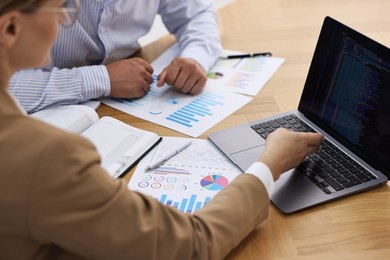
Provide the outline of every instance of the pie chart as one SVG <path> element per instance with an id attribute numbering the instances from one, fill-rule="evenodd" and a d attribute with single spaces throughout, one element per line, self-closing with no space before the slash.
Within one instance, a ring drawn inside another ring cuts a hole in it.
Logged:
<path id="1" fill-rule="evenodd" d="M 221 190 L 229 184 L 229 183 L 228 179 L 222 176 L 218 175 L 210 175 L 203 178 L 200 183 L 202 187 L 208 190 L 217 191 Z"/>

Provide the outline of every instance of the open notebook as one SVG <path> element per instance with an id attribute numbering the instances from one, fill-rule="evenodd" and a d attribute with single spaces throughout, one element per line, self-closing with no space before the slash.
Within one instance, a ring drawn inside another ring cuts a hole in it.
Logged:
<path id="1" fill-rule="evenodd" d="M 61 106 L 45 109 L 32 114 L 32 117 L 73 133 L 79 134 L 87 138 L 95 145 L 98 152 L 101 157 L 102 163 L 102 167 L 114 178 L 122 177 L 126 173 L 144 156 L 156 145 L 161 141 L 161 137 L 154 133 L 131 126 L 111 117 L 105 117 L 99 118 L 96 112 L 90 107 L 82 105 L 71 105 L 67 106 Z"/>

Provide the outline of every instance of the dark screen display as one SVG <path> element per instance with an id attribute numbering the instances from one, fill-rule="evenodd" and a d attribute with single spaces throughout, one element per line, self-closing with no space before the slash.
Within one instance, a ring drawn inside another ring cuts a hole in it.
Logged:
<path id="1" fill-rule="evenodd" d="M 371 164 L 371 166 L 382 171 L 389 176 L 390 168 L 390 71 L 389 49 L 331 19 L 328 19 L 332 26 L 324 26 L 321 32 L 320 39 L 317 46 L 299 107 L 309 118 L 331 133 L 333 137 Z"/>

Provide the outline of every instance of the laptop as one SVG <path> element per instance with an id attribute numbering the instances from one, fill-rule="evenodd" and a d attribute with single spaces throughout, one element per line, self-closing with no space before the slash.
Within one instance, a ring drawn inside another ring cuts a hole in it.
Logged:
<path id="1" fill-rule="evenodd" d="M 259 156 L 263 150 L 266 137 L 279 126 L 298 131 L 320 132 L 326 137 L 319 151 L 306 157 L 303 163 L 298 167 L 283 174 L 275 183 L 276 188 L 270 200 L 284 213 L 291 213 L 326 202 L 382 185 L 386 185 L 390 172 L 390 49 L 382 45 L 327 16 L 324 21 L 297 110 L 283 113 L 267 118 L 212 133 L 207 137 L 244 171 L 254 162 L 258 160 Z"/>

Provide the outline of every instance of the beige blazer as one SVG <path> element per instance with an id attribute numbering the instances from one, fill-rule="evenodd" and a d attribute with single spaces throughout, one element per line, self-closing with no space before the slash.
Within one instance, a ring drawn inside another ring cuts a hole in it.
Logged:
<path id="1" fill-rule="evenodd" d="M 0 91 L 0 259 L 195 259 L 222 259 L 246 236 L 268 216 L 269 199 L 262 183 L 255 176 L 244 174 L 238 177 L 201 210 L 194 214 L 183 214 L 174 208 L 163 205 L 153 198 L 128 190 L 124 181 L 111 179 L 100 166 L 100 159 L 92 144 L 80 136 L 67 133 L 23 115 L 5 90 Z"/>

